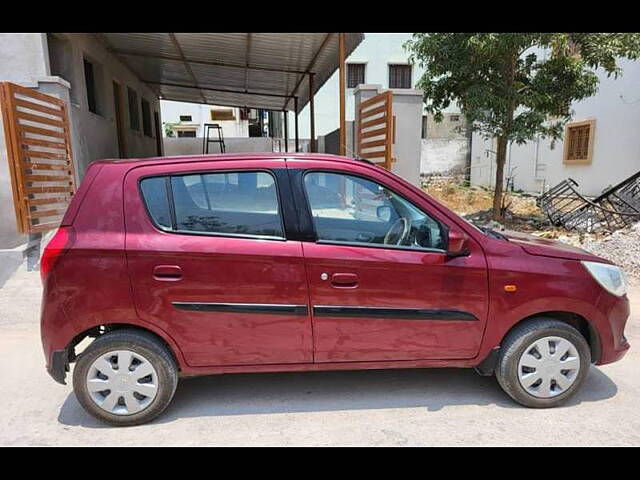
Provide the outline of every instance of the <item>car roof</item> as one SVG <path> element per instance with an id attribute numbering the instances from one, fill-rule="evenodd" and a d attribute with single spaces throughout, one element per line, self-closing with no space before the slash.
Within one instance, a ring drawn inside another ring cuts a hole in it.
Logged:
<path id="1" fill-rule="evenodd" d="M 99 160 L 92 163 L 99 164 L 106 164 L 122 166 L 127 168 L 149 165 L 177 164 L 188 163 L 208 162 L 212 161 L 247 160 L 255 161 L 279 159 L 302 159 L 357 164 L 362 165 L 362 162 L 374 166 L 373 162 L 367 160 L 322 153 L 266 152 L 250 152 L 244 153 L 206 154 L 155 157 Z"/>

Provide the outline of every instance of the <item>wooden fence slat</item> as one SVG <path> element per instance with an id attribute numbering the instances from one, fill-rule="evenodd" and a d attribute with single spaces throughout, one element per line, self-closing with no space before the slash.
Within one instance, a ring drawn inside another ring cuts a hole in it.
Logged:
<path id="1" fill-rule="evenodd" d="M 58 222 L 54 222 L 45 224 L 30 225 L 29 228 L 31 233 L 35 233 L 42 232 L 50 230 L 57 228 L 60 224 L 60 221 L 56 221 Z"/>
<path id="2" fill-rule="evenodd" d="M 58 131 L 36 127 L 29 125 L 18 124 L 17 129 L 19 133 L 26 132 L 39 135 L 60 138 L 65 138 L 65 131 Z"/>
<path id="3" fill-rule="evenodd" d="M 360 157 L 369 159 L 370 158 L 381 158 L 386 156 L 386 149 L 381 150 L 373 152 L 368 152 L 360 153 L 359 155 Z"/>
<path id="4" fill-rule="evenodd" d="M 64 171 L 70 172 L 71 168 L 67 163 L 61 164 L 57 164 L 41 163 L 35 162 L 23 161 L 22 164 L 23 169 L 34 170 Z"/>
<path id="5" fill-rule="evenodd" d="M 66 208 L 62 208 L 64 209 L 43 210 L 41 211 L 35 210 L 31 212 L 31 218 L 33 219 L 37 219 L 58 216 L 62 216 L 66 212 Z"/>
<path id="6" fill-rule="evenodd" d="M 19 85 L 8 82 L 5 83 L 10 83 L 10 87 L 13 95 L 18 94 L 25 96 L 34 98 L 44 102 L 56 105 L 63 107 L 66 103 L 64 101 L 56 97 L 46 94 L 37 91 L 31 88 L 23 87 Z"/>
<path id="7" fill-rule="evenodd" d="M 27 206 L 51 205 L 62 203 L 68 203 L 72 197 L 68 196 L 64 196 L 62 197 L 56 197 L 34 198 L 27 198 L 26 201 Z"/>
<path id="8" fill-rule="evenodd" d="M 380 105 L 382 106 L 363 112 L 361 112 L 360 117 L 364 119 L 378 114 L 386 112 L 387 106 L 385 105 Z"/>
<path id="9" fill-rule="evenodd" d="M 40 146 L 55 149 L 60 149 L 64 150 L 66 147 L 64 142 L 57 142 L 47 141 L 39 139 L 27 137 L 19 137 L 19 142 L 21 145 L 36 146 Z"/>
<path id="10" fill-rule="evenodd" d="M 375 147 L 384 146 L 386 145 L 386 140 L 376 140 L 374 141 L 364 142 L 360 143 L 360 149 L 362 150 Z"/>
<path id="11" fill-rule="evenodd" d="M 61 109 L 55 109 L 21 99 L 15 99 L 15 105 L 21 107 L 59 117 L 63 122 L 63 113 Z"/>
<path id="12" fill-rule="evenodd" d="M 65 160 L 66 162 L 67 157 L 66 153 L 50 152 L 46 152 L 35 150 L 28 150 L 20 149 L 20 156 L 22 159 L 27 158 L 39 158 L 53 160 Z"/>
<path id="13" fill-rule="evenodd" d="M 385 128 L 382 128 L 374 130 L 362 133 L 360 136 L 362 139 L 385 135 L 387 134 L 387 129 Z"/>
<path id="14" fill-rule="evenodd" d="M 17 111 L 16 116 L 21 119 L 31 121 L 35 123 L 42 123 L 53 126 L 61 128 L 65 128 L 66 124 L 65 122 L 55 120 L 38 115 L 31 114 L 21 111 Z"/>
<path id="15" fill-rule="evenodd" d="M 381 102 L 385 99 L 381 99 L 379 95 L 363 101 L 359 103 L 359 108 L 363 109 L 367 107 Z"/>
<path id="16" fill-rule="evenodd" d="M 378 118 L 361 123 L 361 129 L 363 130 L 370 127 L 383 124 L 386 124 L 387 120 L 387 118 L 383 116 L 383 117 Z"/>
<path id="17" fill-rule="evenodd" d="M 67 175 L 55 175 L 33 174 L 26 174 L 24 178 L 26 182 L 50 182 L 65 183 L 70 184 L 71 182 Z"/>
<path id="18" fill-rule="evenodd" d="M 66 192 L 71 193 L 74 191 L 73 187 L 63 187 L 53 186 L 49 187 L 39 186 L 34 187 L 25 187 L 25 194 L 52 193 L 64 193 Z"/>

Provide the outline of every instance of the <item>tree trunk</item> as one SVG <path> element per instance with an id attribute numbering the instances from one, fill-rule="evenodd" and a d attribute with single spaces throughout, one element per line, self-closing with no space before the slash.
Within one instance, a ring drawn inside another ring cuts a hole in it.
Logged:
<path id="1" fill-rule="evenodd" d="M 504 167 L 506 159 L 507 140 L 507 136 L 497 136 L 496 168 L 495 187 L 494 193 L 492 218 L 497 221 L 502 221 L 503 217 L 501 209 L 502 205 L 504 172 Z"/>

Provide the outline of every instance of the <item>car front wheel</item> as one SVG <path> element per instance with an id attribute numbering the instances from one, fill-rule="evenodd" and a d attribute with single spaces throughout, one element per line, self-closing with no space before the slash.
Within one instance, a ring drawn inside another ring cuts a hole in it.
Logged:
<path id="1" fill-rule="evenodd" d="M 147 422 L 158 416 L 168 406 L 176 390 L 178 379 L 177 369 L 171 354 L 162 342 L 150 334 L 134 330 L 117 330 L 98 337 L 78 358 L 73 374 L 73 383 L 74 391 L 79 402 L 90 414 L 104 422 L 121 426 L 135 425 Z"/>
<path id="2" fill-rule="evenodd" d="M 586 377 L 591 361 L 589 345 L 579 331 L 566 323 L 548 318 L 537 318 L 517 326 L 509 333 L 503 342 L 496 372 L 496 377 L 503 390 L 517 402 L 527 407 L 542 408 L 554 407 L 566 401 L 575 394 Z"/>

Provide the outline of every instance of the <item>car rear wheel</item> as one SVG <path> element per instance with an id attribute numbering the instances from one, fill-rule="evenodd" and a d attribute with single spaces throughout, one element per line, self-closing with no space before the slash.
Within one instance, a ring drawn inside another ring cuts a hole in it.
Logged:
<path id="1" fill-rule="evenodd" d="M 163 343 L 152 335 L 134 330 L 119 330 L 99 336 L 79 357 L 73 373 L 74 391 L 81 405 L 91 414 L 100 420 L 110 424 L 124 426 L 145 423 L 158 416 L 168 406 L 176 390 L 178 379 L 177 369 L 171 354 Z"/>
<path id="2" fill-rule="evenodd" d="M 517 326 L 507 336 L 502 344 L 500 356 L 496 370 L 496 377 L 503 390 L 519 403 L 527 407 L 542 408 L 554 407 L 563 403 L 576 393 L 587 374 L 591 361 L 589 345 L 579 331 L 566 323 L 548 318 L 537 318 Z"/>

